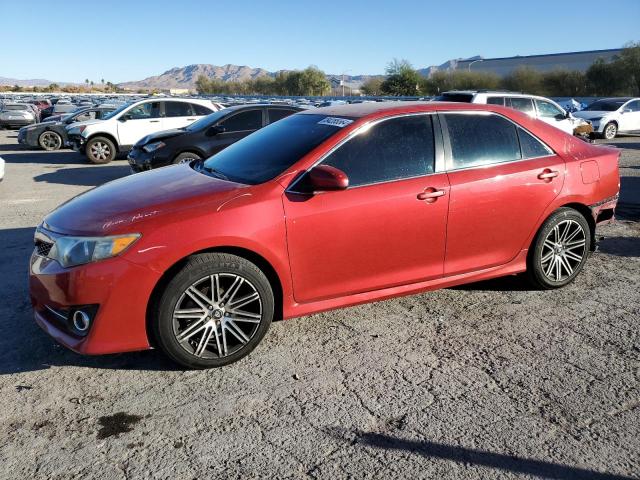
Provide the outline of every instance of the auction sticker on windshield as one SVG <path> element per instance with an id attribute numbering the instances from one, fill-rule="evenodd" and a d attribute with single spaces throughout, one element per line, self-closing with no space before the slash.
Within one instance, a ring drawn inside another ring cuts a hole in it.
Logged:
<path id="1" fill-rule="evenodd" d="M 354 122 L 351 120 L 342 118 L 332 117 L 327 117 L 322 120 L 318 122 L 318 124 L 323 125 L 328 125 L 335 126 L 341 128 L 342 128 Z"/>

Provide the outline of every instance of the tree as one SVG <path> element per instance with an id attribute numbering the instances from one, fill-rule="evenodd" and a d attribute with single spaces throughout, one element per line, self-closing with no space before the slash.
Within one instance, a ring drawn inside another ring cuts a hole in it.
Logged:
<path id="1" fill-rule="evenodd" d="M 624 92 L 628 83 L 628 78 L 625 78 L 621 62 L 616 61 L 608 63 L 599 57 L 589 68 L 586 73 L 586 77 L 588 85 L 589 93 L 598 96 L 606 96 L 619 94 Z"/>
<path id="2" fill-rule="evenodd" d="M 436 95 L 448 90 L 481 89 L 498 89 L 501 85 L 501 80 L 497 75 L 489 72 L 471 72 L 464 70 L 455 70 L 451 71 L 441 71 L 433 73 L 430 78 L 422 78 L 420 82 L 420 89 L 424 94 Z"/>
<path id="3" fill-rule="evenodd" d="M 640 95 L 640 42 L 632 42 L 625 46 L 619 56 L 615 61 L 620 71 L 629 81 L 631 90 L 629 93 L 636 95 Z"/>
<path id="4" fill-rule="evenodd" d="M 20 92 L 22 91 L 22 87 L 20 87 L 20 86 L 16 84 L 12 89 L 12 91 L 16 92 Z"/>
<path id="5" fill-rule="evenodd" d="M 384 94 L 395 96 L 415 96 L 419 94 L 420 75 L 407 60 L 399 60 L 394 58 L 387 66 L 386 71 L 388 76 L 381 85 L 381 89 Z"/>
<path id="6" fill-rule="evenodd" d="M 574 97 L 587 95 L 587 80 L 585 74 L 579 71 L 572 71 L 560 69 L 548 72 L 542 73 L 542 86 L 545 95 Z"/>
<path id="7" fill-rule="evenodd" d="M 378 77 L 374 77 L 369 79 L 362 85 L 361 90 L 365 95 L 373 96 L 377 96 L 382 94 L 382 85 L 384 80 Z"/>
<path id="8" fill-rule="evenodd" d="M 60 88 L 58 84 L 56 83 L 51 83 L 47 88 L 48 91 L 50 92 L 54 92 L 60 90 Z"/>
<path id="9" fill-rule="evenodd" d="M 543 77 L 540 72 L 532 68 L 523 66 L 514 70 L 508 75 L 504 77 L 502 82 L 504 87 L 509 90 L 519 92 L 531 94 L 544 94 Z"/>

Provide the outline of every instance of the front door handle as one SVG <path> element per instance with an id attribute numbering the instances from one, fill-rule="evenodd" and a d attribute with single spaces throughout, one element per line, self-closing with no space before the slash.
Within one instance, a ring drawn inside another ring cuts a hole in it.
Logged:
<path id="1" fill-rule="evenodd" d="M 185 120 L 190 121 L 195 121 L 195 118 L 188 118 Z"/>
<path id="2" fill-rule="evenodd" d="M 546 169 L 536 177 L 539 179 L 552 181 L 551 180 L 559 175 L 559 171 L 553 171 L 549 169 Z"/>
<path id="3" fill-rule="evenodd" d="M 426 201 L 428 203 L 432 203 L 436 201 L 439 197 L 444 196 L 446 192 L 443 190 L 439 190 L 432 187 L 428 187 L 422 192 L 417 195 L 417 199 L 422 201 Z"/>
<path id="4" fill-rule="evenodd" d="M 150 123 L 158 123 L 161 121 L 157 120 L 151 120 Z"/>

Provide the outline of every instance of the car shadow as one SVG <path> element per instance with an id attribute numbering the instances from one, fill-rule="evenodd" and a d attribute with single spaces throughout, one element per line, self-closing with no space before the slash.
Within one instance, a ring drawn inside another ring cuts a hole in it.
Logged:
<path id="1" fill-rule="evenodd" d="M 67 185 L 88 186 L 96 186 L 130 175 L 130 169 L 128 165 L 111 165 L 107 166 L 96 166 L 96 168 L 87 167 L 71 168 L 61 168 L 53 172 L 46 173 L 35 176 L 34 181 L 39 182 L 54 183 Z"/>
<path id="2" fill-rule="evenodd" d="M 82 155 L 70 150 L 61 150 L 49 152 L 37 150 L 11 148 L 11 153 L 2 153 L 0 148 L 0 155 L 7 163 L 22 164 L 86 164 L 88 163 Z"/>
<path id="3" fill-rule="evenodd" d="M 106 369 L 178 371 L 182 369 L 155 350 L 93 357 L 79 355 L 59 345 L 38 327 L 33 318 L 26 273 L 33 248 L 33 236 L 35 228 L 0 229 L 0 244 L 4 245 L 0 253 L 0 294 L 5 301 L 0 304 L 0 375 L 42 370 L 55 366 L 75 366 Z"/>
<path id="4" fill-rule="evenodd" d="M 517 275 L 511 275 L 488 280 L 486 280 L 450 287 L 451 290 L 474 291 L 533 291 L 537 289 L 529 283 L 524 275 L 519 274 Z"/>
<path id="5" fill-rule="evenodd" d="M 606 237 L 598 242 L 598 250 L 602 253 L 616 256 L 632 258 L 636 257 L 640 257 L 640 241 L 635 237 Z"/>
<path id="6" fill-rule="evenodd" d="M 400 451 L 406 455 L 418 456 L 428 459 L 449 461 L 461 464 L 486 467 L 514 474 L 531 476 L 539 478 L 565 480 L 571 479 L 590 480 L 630 480 L 634 477 L 623 475 L 613 474 L 541 460 L 528 458 L 507 454 L 501 454 L 472 448 L 450 445 L 429 441 L 422 441 L 399 438 L 383 433 L 357 431 L 350 433 L 338 428 L 329 431 L 333 436 L 342 440 L 355 436 L 355 441 L 350 442 L 355 445 L 382 450 Z"/>

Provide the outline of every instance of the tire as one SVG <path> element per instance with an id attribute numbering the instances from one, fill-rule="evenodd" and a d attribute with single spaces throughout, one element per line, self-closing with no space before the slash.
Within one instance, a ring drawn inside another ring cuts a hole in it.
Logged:
<path id="1" fill-rule="evenodd" d="M 48 151 L 52 151 L 60 149 L 62 145 L 62 137 L 58 133 L 51 131 L 44 131 L 38 138 L 38 143 L 40 147 L 44 150 Z"/>
<path id="2" fill-rule="evenodd" d="M 110 162 L 116 158 L 117 152 L 115 145 L 109 138 L 103 137 L 94 137 L 87 142 L 85 149 L 86 158 L 92 163 L 97 164 L 105 164 Z"/>
<path id="3" fill-rule="evenodd" d="M 543 224 L 537 234 L 531 249 L 528 261 L 527 276 L 533 286 L 542 289 L 553 289 L 562 287 L 572 282 L 581 271 L 586 261 L 591 245 L 591 234 L 589 224 L 583 215 L 573 209 L 564 207 L 554 212 Z"/>
<path id="4" fill-rule="evenodd" d="M 274 295 L 268 279 L 260 269 L 244 258 L 225 253 L 205 253 L 192 256 L 166 286 L 157 303 L 150 321 L 151 332 L 157 345 L 173 361 L 187 368 L 196 369 L 219 367 L 235 362 L 247 355 L 256 347 L 268 330 L 274 315 Z M 211 294 L 215 289 L 219 293 L 212 298 Z"/>
<path id="5" fill-rule="evenodd" d="M 188 152 L 184 152 L 175 157 L 172 163 L 174 164 L 178 164 L 188 162 L 192 160 L 200 160 L 201 156 L 195 153 Z"/>
<path id="6" fill-rule="evenodd" d="M 614 122 L 610 122 L 604 127 L 602 135 L 604 139 L 611 140 L 615 138 L 617 134 L 618 130 L 617 126 Z"/>

